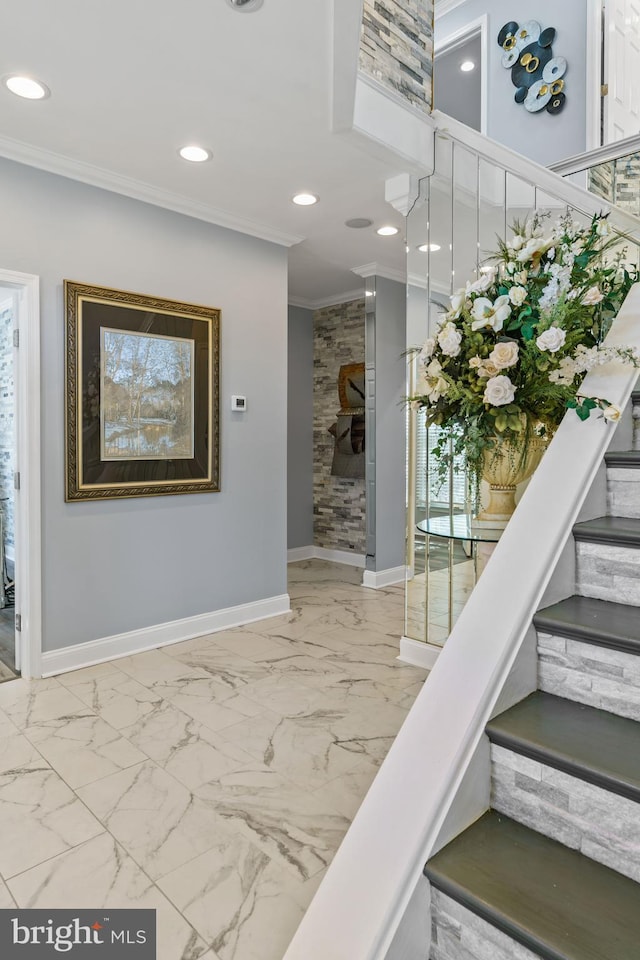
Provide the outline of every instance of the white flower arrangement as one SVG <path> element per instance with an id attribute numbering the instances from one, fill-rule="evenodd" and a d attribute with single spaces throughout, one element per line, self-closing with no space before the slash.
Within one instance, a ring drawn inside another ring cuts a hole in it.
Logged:
<path id="1" fill-rule="evenodd" d="M 631 349 L 606 347 L 601 342 L 633 283 L 639 281 L 638 269 L 624 263 L 625 251 L 613 254 L 613 247 L 619 243 L 605 216 L 595 217 L 587 228 L 576 224 L 568 214 L 547 226 L 548 214 L 537 214 L 524 223 L 514 223 L 512 239 L 501 244 L 492 266 L 483 268 L 481 276 L 453 294 L 435 336 L 426 341 L 419 355 L 420 381 L 417 395 L 409 399 L 427 412 L 427 423 L 442 426 L 454 442 L 455 453 L 464 451 L 473 468 L 479 471 L 484 452 L 500 435 L 523 441 L 524 447 L 533 434 L 552 434 L 569 407 L 585 420 L 595 410 L 613 423 L 621 414 L 608 400 L 581 397 L 578 390 L 585 372 L 614 358 L 640 367 L 640 358 Z"/>

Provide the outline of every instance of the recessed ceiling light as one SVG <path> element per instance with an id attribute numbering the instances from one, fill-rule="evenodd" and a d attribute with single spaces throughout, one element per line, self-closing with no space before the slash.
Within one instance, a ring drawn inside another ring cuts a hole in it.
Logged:
<path id="1" fill-rule="evenodd" d="M 30 77 L 17 75 L 12 75 L 5 78 L 4 82 L 7 88 L 13 93 L 23 98 L 34 100 L 44 99 L 50 95 L 49 89 L 41 82 Z"/>
<path id="2" fill-rule="evenodd" d="M 389 226 L 383 226 L 377 229 L 376 233 L 381 236 L 391 236 L 396 235 L 400 230 L 396 227 L 388 225 Z"/>
<path id="3" fill-rule="evenodd" d="M 470 60 L 465 60 L 460 65 L 460 70 L 463 72 L 472 72 L 475 68 L 475 62 Z"/>
<path id="4" fill-rule="evenodd" d="M 312 205 L 318 202 L 318 197 L 310 193 L 303 192 L 296 195 L 292 199 L 293 203 L 304 206 Z"/>
<path id="5" fill-rule="evenodd" d="M 229 5 L 238 11 L 247 12 L 253 12 L 263 5 L 263 0 L 228 0 Z"/>
<path id="6" fill-rule="evenodd" d="M 179 155 L 185 160 L 197 163 L 209 160 L 212 156 L 211 152 L 201 147 L 194 145 L 189 145 L 182 147 L 179 151 Z"/>
<path id="7" fill-rule="evenodd" d="M 419 252 L 436 252 L 441 249 L 440 245 L 436 243 L 432 243 L 428 244 L 423 244 L 417 247 Z"/>
<path id="8" fill-rule="evenodd" d="M 345 226 L 355 229 L 359 229 L 366 228 L 371 226 L 373 222 L 371 219 L 365 218 L 353 218 L 345 221 Z"/>

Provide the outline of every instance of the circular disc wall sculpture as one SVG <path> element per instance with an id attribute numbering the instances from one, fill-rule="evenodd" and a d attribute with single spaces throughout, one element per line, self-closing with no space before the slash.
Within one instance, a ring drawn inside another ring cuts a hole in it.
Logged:
<path id="1" fill-rule="evenodd" d="M 516 90 L 514 98 L 517 103 L 522 103 L 528 111 L 534 113 L 546 109 L 549 114 L 559 113 L 563 109 L 566 99 L 564 91 L 567 62 L 564 57 L 554 57 L 552 47 L 556 34 L 555 27 L 543 29 L 537 21 L 530 20 L 521 25 L 514 21 L 507 22 L 499 32 L 497 41 L 503 51 L 502 66 L 511 70 L 511 77 Z"/>

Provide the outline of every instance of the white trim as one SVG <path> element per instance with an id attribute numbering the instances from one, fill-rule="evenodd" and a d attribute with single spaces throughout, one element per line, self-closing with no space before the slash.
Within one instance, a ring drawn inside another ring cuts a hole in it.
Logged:
<path id="1" fill-rule="evenodd" d="M 380 571 L 364 570 L 362 584 L 366 588 L 378 589 L 400 583 L 405 583 L 407 569 L 405 564 L 394 568 L 388 568 Z"/>
<path id="2" fill-rule="evenodd" d="M 309 560 L 315 558 L 315 547 L 310 545 L 287 549 L 287 563 L 291 563 Z"/>
<path id="3" fill-rule="evenodd" d="M 601 88 L 602 66 L 602 0 L 586 0 L 586 61 L 587 65 L 586 88 L 586 140 L 585 147 L 587 151 L 595 149 L 601 145 L 601 119 L 602 103 Z"/>
<path id="4" fill-rule="evenodd" d="M 431 670 L 435 664 L 443 648 L 439 646 L 420 641 L 404 636 L 400 637 L 400 652 L 397 660 L 407 664 Z"/>
<path id="5" fill-rule="evenodd" d="M 405 171 L 423 177 L 432 172 L 434 164 L 434 130 L 430 114 L 403 102 L 400 95 L 394 94 L 381 84 L 360 71 L 357 76 L 353 116 L 352 133 L 355 140 L 363 144 L 370 155 L 376 156 L 384 162 L 396 165 L 399 158 Z"/>
<path id="6" fill-rule="evenodd" d="M 376 262 L 371 262 L 366 264 L 351 268 L 352 272 L 365 279 L 374 276 L 406 284 L 407 280 L 406 273 L 400 270 L 388 268 Z"/>
<path id="7" fill-rule="evenodd" d="M 364 298 L 364 288 L 362 287 L 357 290 L 353 290 L 342 293 L 335 294 L 315 300 L 308 300 L 303 298 L 289 297 L 288 302 L 290 306 L 298 307 L 314 311 L 319 309 L 344 303 L 351 302 Z"/>
<path id="8" fill-rule="evenodd" d="M 434 9 L 434 16 L 436 20 L 443 16 L 445 16 L 453 10 L 467 2 L 467 0 L 435 0 Z"/>
<path id="9" fill-rule="evenodd" d="M 315 558 L 331 562 L 340 563 L 357 567 L 365 567 L 365 554 L 358 554 L 346 551 L 337 550 L 320 547 L 315 547 L 314 552 Z"/>
<path id="10" fill-rule="evenodd" d="M 280 232 L 265 224 L 234 215 L 183 196 L 75 159 L 5 137 L 0 137 L 0 155 L 12 160 L 81 182 L 232 230 L 287 247 L 300 243 L 305 238 Z"/>
<path id="11" fill-rule="evenodd" d="M 290 612 L 290 599 L 288 594 L 273 597 L 131 631 L 42 653 L 43 676 L 51 676 L 180 642 L 256 621 L 284 614 Z"/>
<path id="12" fill-rule="evenodd" d="M 480 84 L 481 88 L 481 105 L 480 132 L 485 135 L 487 131 L 488 115 L 488 15 L 484 14 L 443 38 L 434 43 L 434 76 L 437 57 L 454 49 L 473 37 L 480 35 L 481 51 Z"/>
<path id="13" fill-rule="evenodd" d="M 16 469 L 20 472 L 21 486 L 15 497 L 15 574 L 16 587 L 15 609 L 22 619 L 21 633 L 16 635 L 16 663 L 25 679 L 40 677 L 42 636 L 41 558 L 41 473 L 40 426 L 40 330 L 39 277 L 35 275 L 0 269 L 0 286 L 8 286 L 15 290 L 16 315 L 14 325 L 19 331 L 20 347 L 13 352 L 16 359 Z"/>

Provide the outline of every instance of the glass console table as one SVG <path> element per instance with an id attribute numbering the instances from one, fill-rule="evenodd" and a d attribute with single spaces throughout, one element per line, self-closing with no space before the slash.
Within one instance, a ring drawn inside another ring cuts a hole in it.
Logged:
<path id="1" fill-rule="evenodd" d="M 425 577 L 425 612 L 427 628 L 427 642 L 442 644 L 451 630 L 455 621 L 502 534 L 504 528 L 493 528 L 474 521 L 468 513 L 450 514 L 428 518 L 416 524 L 416 529 L 425 535 L 426 570 L 429 571 L 429 544 L 432 537 L 448 540 L 448 565 L 442 571 L 427 573 Z M 454 547 L 456 542 L 461 544 L 469 560 L 465 563 L 455 563 L 454 558 Z M 460 568 L 460 574 L 456 576 L 456 568 Z"/>

